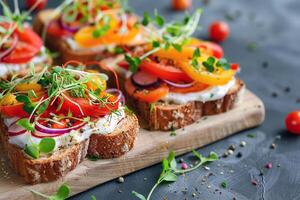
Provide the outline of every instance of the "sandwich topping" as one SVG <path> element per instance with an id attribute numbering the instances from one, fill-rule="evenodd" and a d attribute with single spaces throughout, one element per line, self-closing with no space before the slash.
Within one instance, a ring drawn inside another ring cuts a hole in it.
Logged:
<path id="1" fill-rule="evenodd" d="M 2 4 L 5 16 L 1 17 L 0 22 L 0 76 L 3 76 L 11 72 L 16 72 L 21 70 L 30 63 L 35 64 L 39 63 L 43 63 L 47 61 L 47 56 L 45 48 L 41 39 L 29 26 L 23 25 L 24 21 L 28 18 L 29 13 L 16 14 L 19 12 L 12 13 L 6 5 Z"/>
<path id="2" fill-rule="evenodd" d="M 168 24 L 157 30 L 152 36 L 152 40 L 148 44 L 144 45 L 143 50 L 128 52 L 125 56 L 125 60 L 118 63 L 119 67 L 132 71 L 132 75 L 126 80 L 125 87 L 128 94 L 141 101 L 152 103 L 160 101 L 166 101 L 181 104 L 194 101 L 206 102 L 223 98 L 227 93 L 235 84 L 235 75 L 239 68 L 237 64 L 229 63 L 223 56 L 223 51 L 221 47 L 214 43 L 193 38 L 191 36 L 197 27 L 201 12 L 199 9 L 193 16 L 185 18 L 183 22 L 177 22 Z"/>
<path id="3" fill-rule="evenodd" d="M 115 47 L 119 47 L 124 45 L 128 46 L 143 43 L 141 33 L 142 35 L 142 27 L 137 24 L 138 18 L 131 13 L 125 10 L 124 1 L 111 1 L 107 0 L 103 1 L 91 0 L 70 0 L 68 1 L 64 1 L 56 10 L 58 14 L 54 18 L 48 25 L 47 30 L 47 34 L 65 39 L 71 49 L 76 50 L 83 50 L 87 49 L 92 50 L 108 50 L 113 51 Z"/>
<path id="4" fill-rule="evenodd" d="M 0 88 L 0 109 L 1 117 L 7 130 L 9 143 L 13 144 L 23 149 L 30 156 L 34 158 L 40 157 L 32 153 L 33 148 L 38 152 L 37 147 L 46 140 L 54 142 L 53 149 L 48 153 L 52 153 L 58 150 L 79 143 L 89 138 L 91 134 L 107 134 L 112 133 L 120 122 L 125 116 L 124 97 L 119 89 L 107 89 L 106 86 L 107 75 L 90 71 L 81 71 L 76 69 L 84 66 L 80 63 L 76 63 L 77 67 L 69 63 L 61 67 L 45 68 L 42 72 L 36 73 L 33 68 L 30 73 L 21 78 L 17 77 L 13 77 L 8 81 L 1 81 Z"/>

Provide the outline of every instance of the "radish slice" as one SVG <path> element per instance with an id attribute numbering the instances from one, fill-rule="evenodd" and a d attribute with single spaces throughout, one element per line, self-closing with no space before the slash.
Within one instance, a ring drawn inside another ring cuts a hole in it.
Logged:
<path id="1" fill-rule="evenodd" d="M 117 101 L 121 102 L 122 105 L 125 105 L 125 98 L 122 92 L 123 91 L 121 91 L 117 89 L 111 88 L 112 89 L 107 89 L 106 92 L 110 94 L 118 96 L 117 97 Z"/>
<path id="2" fill-rule="evenodd" d="M 59 129 L 49 128 L 39 123 L 38 120 L 36 120 L 35 127 L 36 130 L 43 133 L 47 134 L 60 135 L 67 133 L 68 133 L 73 130 L 76 130 L 80 128 L 86 124 L 86 122 L 83 122 L 75 126 L 67 128 Z"/>
<path id="3" fill-rule="evenodd" d="M 157 85 L 159 82 L 159 81 L 158 77 L 152 75 L 142 71 L 139 71 L 132 76 L 132 81 L 136 86 L 144 88 L 142 87 L 149 87 Z"/>
<path id="4" fill-rule="evenodd" d="M 26 130 L 22 127 L 16 124 L 18 120 L 14 121 L 8 128 L 8 135 L 11 136 L 11 137 L 20 135 L 26 133 Z"/>
<path id="5" fill-rule="evenodd" d="M 5 50 L 0 52 L 0 61 L 5 57 L 11 53 L 15 48 L 18 42 L 18 38 L 17 35 L 13 34 L 15 35 L 12 35 L 12 37 L 9 45 L 10 45 L 8 49 Z"/>

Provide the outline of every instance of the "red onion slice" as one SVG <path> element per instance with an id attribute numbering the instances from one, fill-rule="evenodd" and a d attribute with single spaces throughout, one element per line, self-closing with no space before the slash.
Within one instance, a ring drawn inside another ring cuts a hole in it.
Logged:
<path id="1" fill-rule="evenodd" d="M 40 138 L 53 137 L 51 138 L 56 137 L 63 135 L 64 134 L 52 134 L 54 133 L 51 134 L 38 131 L 34 131 L 32 134 L 32 136 L 37 137 L 35 138 Z"/>
<path id="2" fill-rule="evenodd" d="M 125 97 L 122 92 L 123 91 L 121 91 L 117 89 L 111 88 L 112 89 L 107 89 L 106 92 L 113 95 L 117 95 L 117 99 L 120 103 L 121 102 L 122 105 L 125 105 Z"/>
<path id="3" fill-rule="evenodd" d="M 11 53 L 16 47 L 18 42 L 18 38 L 17 35 L 13 34 L 12 37 L 12 41 L 11 46 L 7 49 L 1 52 L 0 53 L 0 61 L 2 61 L 2 59 Z"/>
<path id="4" fill-rule="evenodd" d="M 15 121 L 8 127 L 8 135 L 12 137 L 15 136 L 16 136 L 26 133 L 26 130 L 22 127 L 16 124 L 20 119 L 19 119 Z"/>
<path id="5" fill-rule="evenodd" d="M 164 82 L 171 86 L 179 88 L 187 88 L 193 86 L 194 82 L 184 84 L 176 83 L 166 80 L 163 80 Z"/>
<path id="6" fill-rule="evenodd" d="M 68 133 L 73 130 L 76 130 L 80 128 L 86 124 L 87 123 L 83 122 L 75 126 L 67 128 L 59 129 L 49 128 L 39 123 L 38 120 L 37 120 L 35 124 L 35 129 L 40 132 L 48 134 L 61 135 L 67 133 Z"/>

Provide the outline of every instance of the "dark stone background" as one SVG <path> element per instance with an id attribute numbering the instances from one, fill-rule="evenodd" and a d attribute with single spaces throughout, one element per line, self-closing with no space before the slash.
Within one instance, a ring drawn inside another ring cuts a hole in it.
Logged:
<path id="1" fill-rule="evenodd" d="M 211 150 L 221 154 L 232 144 L 238 146 L 241 140 L 248 142 L 245 148 L 238 147 L 234 154 L 228 158 L 223 158 L 209 165 L 211 171 L 202 168 L 180 177 L 176 183 L 162 185 L 152 196 L 152 200 L 167 199 L 171 200 L 194 199 L 208 200 L 213 199 L 240 199 L 293 200 L 300 199 L 300 175 L 298 171 L 300 167 L 300 138 L 286 132 L 284 126 L 284 118 L 288 112 L 297 109 L 300 105 L 297 101 L 300 96 L 299 88 L 300 62 L 300 0 L 209 0 L 207 5 L 202 0 L 194 0 L 193 9 L 204 7 L 204 13 L 201 20 L 202 30 L 195 35 L 205 38 L 207 37 L 207 27 L 214 20 L 225 20 L 229 23 L 231 31 L 229 39 L 222 44 L 228 59 L 233 62 L 238 62 L 243 67 L 240 76 L 246 83 L 248 88 L 262 98 L 266 106 L 266 122 L 258 128 L 244 131 L 233 136 L 197 150 L 206 156 Z M 73 200 L 88 199 L 94 194 L 98 199 L 135 199 L 131 193 L 132 189 L 146 195 L 155 183 L 160 173 L 160 164 L 159 164 L 125 176 L 125 182 L 121 184 L 114 180 L 96 187 L 71 198 Z M 170 0 L 131 0 L 130 3 L 138 14 L 142 14 L 144 10 L 151 12 L 156 8 L 164 16 L 169 20 L 181 18 L 184 13 L 180 12 L 173 12 L 170 8 Z M 49 0 L 49 7 L 56 5 L 62 1 L 56 0 Z M 182 157 L 187 161 L 192 161 L 192 154 L 188 154 Z M 213 174 L 202 184 L 203 177 L 212 171 Z M 227 181 L 228 187 L 224 189 L 220 187 L 220 182 Z M 269 162 L 273 163 L 273 168 L 267 170 L 264 166 Z M 269 148 L 272 143 L 277 144 L 275 149 Z M 235 157 L 238 152 L 243 153 L 241 158 Z M 254 134 L 255 138 L 249 138 L 246 134 Z M 258 48 L 249 48 L 254 42 Z M 257 186 L 252 185 L 251 180 L 256 180 Z M 195 198 L 191 195 L 195 193 Z"/>

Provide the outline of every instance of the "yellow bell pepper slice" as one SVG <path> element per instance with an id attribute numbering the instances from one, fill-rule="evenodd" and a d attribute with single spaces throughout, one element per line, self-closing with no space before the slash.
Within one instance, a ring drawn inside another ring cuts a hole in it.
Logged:
<path id="1" fill-rule="evenodd" d="M 217 70 L 213 71 L 215 72 L 210 72 L 206 70 L 204 66 L 202 66 L 202 62 L 206 60 L 208 56 L 202 56 L 202 57 L 198 59 L 199 67 L 200 68 L 195 68 L 195 67 L 191 65 L 190 60 L 182 60 L 177 62 L 177 66 L 181 68 L 186 74 L 194 80 L 205 84 L 212 85 L 222 85 L 226 84 L 234 77 L 235 73 L 235 71 L 230 69 L 229 70 L 225 70 L 219 67 L 214 66 Z"/>
<path id="2" fill-rule="evenodd" d="M 36 83 L 21 83 L 19 84 L 15 87 L 15 88 L 16 91 L 21 92 L 26 92 L 32 90 L 35 92 L 38 92 L 42 91 L 42 86 L 40 84 Z"/>

